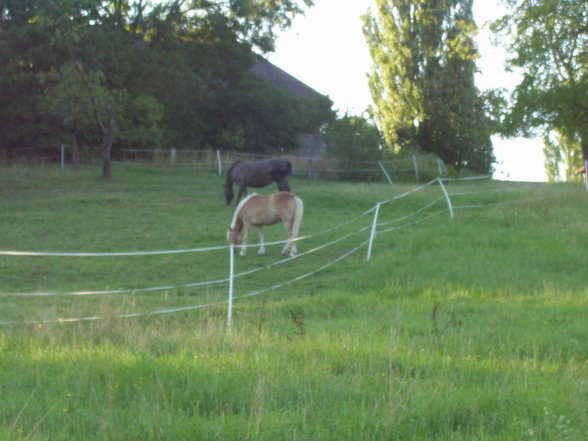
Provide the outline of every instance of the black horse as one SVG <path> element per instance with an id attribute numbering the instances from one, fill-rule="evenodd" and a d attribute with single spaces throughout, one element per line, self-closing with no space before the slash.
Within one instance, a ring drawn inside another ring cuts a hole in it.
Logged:
<path id="1" fill-rule="evenodd" d="M 236 203 L 238 203 L 241 197 L 247 193 L 247 187 L 263 187 L 275 181 L 280 191 L 290 191 L 288 183 L 288 178 L 292 169 L 291 163 L 287 160 L 275 158 L 258 161 L 238 161 L 233 164 L 228 171 L 224 190 L 227 206 L 231 203 L 234 195 L 233 190 L 233 182 L 239 186 L 239 191 Z"/>

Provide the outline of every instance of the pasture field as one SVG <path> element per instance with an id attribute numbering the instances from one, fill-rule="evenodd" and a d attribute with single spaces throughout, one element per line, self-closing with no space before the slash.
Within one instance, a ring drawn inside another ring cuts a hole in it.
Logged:
<path id="1" fill-rule="evenodd" d="M 0 439 L 5 441 L 104 440 L 269 440 L 419 440 L 451 441 L 462 440 L 588 440 L 588 296 L 586 262 L 588 255 L 588 194 L 578 185 L 513 183 L 485 180 L 453 181 L 445 183 L 456 211 L 453 221 L 438 183 L 414 191 L 417 186 L 313 181 L 294 177 L 290 187 L 306 202 L 298 258 L 286 259 L 279 255 L 282 245 L 271 246 L 263 257 L 252 248 L 245 259 L 235 255 L 235 301 L 232 327 L 226 325 L 229 258 L 228 248 L 180 253 L 92 257 L 0 255 Z M 0 167 L 0 251 L 87 253 L 164 251 L 223 247 L 234 207 L 224 206 L 221 176 L 187 169 L 116 164 L 112 182 L 101 181 L 98 170 L 67 171 L 46 167 Z M 380 207 L 371 261 L 365 259 L 376 202 L 391 200 Z M 285 238 L 281 225 L 267 228 L 267 241 Z"/>

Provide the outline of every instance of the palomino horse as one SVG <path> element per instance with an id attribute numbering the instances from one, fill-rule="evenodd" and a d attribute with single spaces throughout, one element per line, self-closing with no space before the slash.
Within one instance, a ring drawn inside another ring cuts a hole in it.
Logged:
<path id="1" fill-rule="evenodd" d="M 275 181 L 280 191 L 290 191 L 288 184 L 288 177 L 292 169 L 291 163 L 287 160 L 275 158 L 258 161 L 238 161 L 233 164 L 228 171 L 224 190 L 226 202 L 228 206 L 233 198 L 233 182 L 239 186 L 239 191 L 236 203 L 238 204 L 242 196 L 247 194 L 247 186 L 258 188 L 265 186 Z"/>
<path id="2" fill-rule="evenodd" d="M 227 234 L 227 239 L 234 245 L 241 246 L 240 256 L 246 256 L 246 245 L 251 225 L 258 227 L 260 247 L 258 254 L 265 254 L 263 226 L 276 224 L 281 220 L 288 233 L 288 240 L 281 253 L 296 256 L 297 250 L 295 239 L 298 234 L 303 214 L 303 203 L 300 198 L 289 192 L 281 192 L 268 195 L 253 194 L 242 200 L 236 208 L 231 225 Z"/>

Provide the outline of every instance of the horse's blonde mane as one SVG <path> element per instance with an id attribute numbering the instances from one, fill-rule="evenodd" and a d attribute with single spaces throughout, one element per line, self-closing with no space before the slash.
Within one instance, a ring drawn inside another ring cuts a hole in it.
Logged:
<path id="1" fill-rule="evenodd" d="M 236 225 L 238 214 L 245 203 L 252 197 L 256 195 L 256 192 L 252 194 L 247 196 L 239 202 L 238 206 L 235 210 L 230 228 L 233 229 L 237 226 Z"/>

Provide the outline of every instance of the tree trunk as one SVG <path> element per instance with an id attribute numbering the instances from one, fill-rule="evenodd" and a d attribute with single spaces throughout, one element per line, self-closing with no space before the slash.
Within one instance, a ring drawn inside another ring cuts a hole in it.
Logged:
<path id="1" fill-rule="evenodd" d="M 110 158 L 104 155 L 104 153 L 103 152 L 102 170 L 102 174 L 104 179 L 110 180 L 112 177 L 111 167 L 111 163 Z"/>
<path id="2" fill-rule="evenodd" d="M 423 121 L 419 121 L 418 132 L 418 139 L 419 147 L 422 152 L 435 152 L 433 128 L 431 120 L 427 118 Z"/>
<path id="3" fill-rule="evenodd" d="M 75 170 L 79 170 L 80 168 L 79 151 L 79 145 L 77 139 L 77 134 L 78 133 L 74 132 L 71 134 L 72 144 L 72 163 L 73 167 Z"/>
<path id="4" fill-rule="evenodd" d="M 103 179 L 112 179 L 111 164 L 111 155 L 112 143 L 115 133 L 115 117 L 113 108 L 109 104 L 108 109 L 108 120 L 107 125 L 103 127 L 103 138 L 101 144 L 102 166 Z"/>

